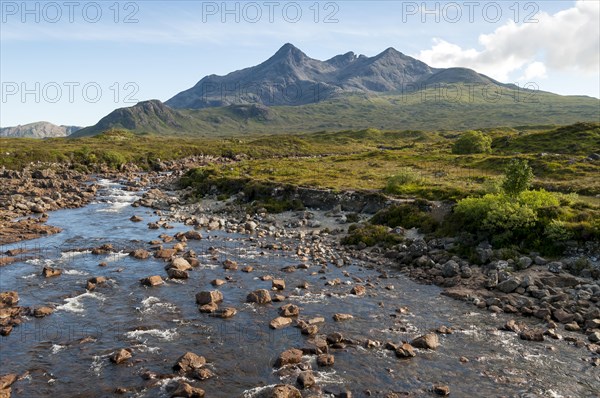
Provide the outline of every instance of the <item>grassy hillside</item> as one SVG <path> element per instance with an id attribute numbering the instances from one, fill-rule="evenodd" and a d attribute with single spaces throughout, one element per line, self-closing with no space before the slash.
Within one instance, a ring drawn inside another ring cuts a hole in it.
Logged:
<path id="1" fill-rule="evenodd" d="M 97 125 L 78 132 L 78 136 L 93 135 L 111 128 L 124 128 L 141 133 L 201 137 L 205 138 L 238 136 L 242 134 L 286 134 L 303 132 L 357 130 L 373 127 L 383 130 L 415 129 L 426 130 L 459 130 L 493 128 L 497 126 L 546 125 L 563 125 L 584 121 L 596 122 L 600 120 L 600 100 L 588 97 L 562 96 L 549 93 L 509 89 L 505 87 L 484 86 L 445 85 L 405 94 L 368 95 L 364 94 L 346 95 L 309 105 L 268 107 L 244 105 L 196 110 L 167 110 L 163 112 L 132 112 L 130 108 L 104 119 Z"/>

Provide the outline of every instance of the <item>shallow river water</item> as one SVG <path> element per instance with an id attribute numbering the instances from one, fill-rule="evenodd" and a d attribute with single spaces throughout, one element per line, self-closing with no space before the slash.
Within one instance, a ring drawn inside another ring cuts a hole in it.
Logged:
<path id="1" fill-rule="evenodd" d="M 378 270 L 360 263 L 339 268 L 330 264 L 326 273 L 314 273 L 320 266 L 285 274 L 280 268 L 301 263 L 295 252 L 263 249 L 245 235 L 201 230 L 204 239 L 187 243 L 198 255 L 201 266 L 191 271 L 188 281 L 167 280 L 163 286 L 143 287 L 138 280 L 151 275 L 166 276 L 162 259 L 137 260 L 126 255 L 129 250 L 149 246 L 148 242 L 162 233 L 174 234 L 191 228 L 177 223 L 172 230 L 150 230 L 145 223 L 159 219 L 150 209 L 130 207 L 137 194 L 124 191 L 119 185 L 104 180 L 96 202 L 82 208 L 51 212 L 48 223 L 64 229 L 62 233 L 32 241 L 6 246 L 2 250 L 20 247 L 35 249 L 37 254 L 26 254 L 22 261 L 0 268 L 0 291 L 17 290 L 21 299 L 19 305 L 36 307 L 44 305 L 55 306 L 56 312 L 43 319 L 31 318 L 0 339 L 0 373 L 29 374 L 13 385 L 13 397 L 112 397 L 117 386 L 129 389 L 123 396 L 150 397 L 169 396 L 166 387 L 173 379 L 145 380 L 140 375 L 146 371 L 169 374 L 176 359 L 188 350 L 205 356 L 216 377 L 202 382 L 189 381 L 205 390 L 208 397 L 252 397 L 266 385 L 295 382 L 296 375 L 278 371 L 272 364 L 280 353 L 289 348 L 308 346 L 306 337 L 295 327 L 272 331 L 268 325 L 282 303 L 299 304 L 302 318 L 321 316 L 327 320 L 319 330 L 324 334 L 339 331 L 346 337 L 360 341 L 371 339 L 383 342 L 409 340 L 441 325 L 452 326 L 454 333 L 440 336 L 441 346 L 435 351 L 418 350 L 416 358 L 402 360 L 386 349 L 351 346 L 330 352 L 336 356 L 333 368 L 318 368 L 314 357 L 306 356 L 305 361 L 312 364 L 322 393 L 350 390 L 355 397 L 384 396 L 391 392 L 411 392 L 416 396 L 433 396 L 432 385 L 448 384 L 452 397 L 600 397 L 600 371 L 581 359 L 590 354 L 564 341 L 524 342 L 516 334 L 497 330 L 507 319 L 440 295 L 439 287 L 419 285 L 391 269 L 384 280 Z M 225 320 L 199 313 L 194 295 L 203 290 L 214 290 L 209 281 L 229 275 L 233 280 L 218 288 L 225 297 L 223 305 L 238 308 L 237 316 Z M 252 290 L 271 287 L 271 282 L 258 279 L 265 273 L 285 279 L 287 301 L 259 306 L 245 303 L 245 296 Z M 347 294 L 355 283 L 352 276 L 375 284 L 364 298 Z M 113 365 L 108 357 L 119 348 L 132 348 L 133 356 L 127 364 Z M 227 258 L 255 267 L 253 272 L 225 271 L 220 263 Z M 78 249 L 98 246 L 109 242 L 121 252 L 97 256 Z M 95 276 L 107 276 L 108 284 L 87 293 L 86 280 Z M 40 274 L 44 264 L 63 269 L 63 275 L 46 279 Z M 356 318 L 346 322 L 333 322 L 334 313 L 351 313 Z M 341 286 L 325 286 L 326 280 L 341 278 Z M 128 220 L 135 213 L 145 220 L 136 224 Z M 309 289 L 295 288 L 308 281 Z M 409 310 L 405 313 L 395 311 L 403 306 Z M 284 242 L 295 248 L 295 241 Z"/>

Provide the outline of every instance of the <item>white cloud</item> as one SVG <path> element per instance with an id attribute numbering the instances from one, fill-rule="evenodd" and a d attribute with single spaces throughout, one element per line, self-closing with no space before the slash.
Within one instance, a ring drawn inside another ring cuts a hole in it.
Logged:
<path id="1" fill-rule="evenodd" d="M 523 81 L 527 82 L 537 78 L 539 79 L 543 79 L 547 77 L 546 72 L 546 66 L 541 62 L 536 61 L 529 64 L 526 68 L 523 76 L 517 79 L 519 81 Z"/>
<path id="2" fill-rule="evenodd" d="M 600 2 L 579 0 L 574 7 L 560 11 L 552 15 L 542 12 L 535 16 L 538 22 L 518 24 L 511 21 L 496 29 L 493 33 L 480 35 L 478 40 L 483 49 L 466 49 L 441 39 L 434 39 L 434 44 L 430 49 L 421 51 L 416 57 L 431 65 L 438 67 L 463 66 L 471 68 L 502 81 L 508 81 L 510 74 L 525 67 L 522 77 L 545 77 L 547 68 L 558 70 L 574 70 L 597 75 L 600 65 Z"/>

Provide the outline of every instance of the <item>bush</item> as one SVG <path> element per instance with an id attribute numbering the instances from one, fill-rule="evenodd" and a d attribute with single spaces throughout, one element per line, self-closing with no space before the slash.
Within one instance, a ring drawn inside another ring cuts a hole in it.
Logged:
<path id="1" fill-rule="evenodd" d="M 394 228 L 399 226 L 405 228 L 417 228 L 426 233 L 434 232 L 438 225 L 438 224 L 428 211 L 423 209 L 419 205 L 424 206 L 424 203 L 420 202 L 418 203 L 410 204 L 394 205 L 380 211 L 373 216 L 370 221 L 372 224 L 383 225 Z"/>
<path id="2" fill-rule="evenodd" d="M 127 162 L 126 156 L 122 154 L 122 153 L 114 151 L 107 151 L 102 154 L 102 160 L 110 167 L 115 169 L 119 168 Z"/>
<path id="3" fill-rule="evenodd" d="M 505 177 L 502 185 L 503 191 L 509 195 L 514 196 L 529 189 L 529 188 L 533 179 L 533 172 L 526 159 L 513 159 L 509 164 L 505 170 Z"/>
<path id="4" fill-rule="evenodd" d="M 411 168 L 406 168 L 397 174 L 389 178 L 386 185 L 384 192 L 391 194 L 401 194 L 406 192 L 407 188 L 420 186 L 425 183 L 425 179 L 417 172 Z"/>
<path id="5" fill-rule="evenodd" d="M 492 138 L 479 131 L 465 131 L 455 143 L 452 148 L 452 153 L 457 154 L 468 154 L 491 153 Z"/>
<path id="6" fill-rule="evenodd" d="M 367 246 L 373 246 L 379 244 L 387 247 L 399 243 L 403 240 L 401 236 L 393 233 L 388 232 L 388 227 L 368 224 L 363 225 L 354 224 L 349 227 L 349 234 L 342 239 L 341 243 L 345 245 L 357 245 L 362 242 Z"/>

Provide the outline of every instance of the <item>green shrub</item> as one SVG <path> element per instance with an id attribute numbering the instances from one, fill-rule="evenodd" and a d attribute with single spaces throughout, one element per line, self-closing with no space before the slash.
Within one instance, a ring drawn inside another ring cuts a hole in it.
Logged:
<path id="1" fill-rule="evenodd" d="M 505 193 L 512 196 L 518 195 L 520 193 L 527 190 L 530 186 L 533 179 L 533 172 L 526 159 L 512 159 L 505 170 L 505 177 L 502 186 Z"/>
<path id="2" fill-rule="evenodd" d="M 400 235 L 388 232 L 388 226 L 366 224 L 362 225 L 354 224 L 349 227 L 349 234 L 342 239 L 341 243 L 345 245 L 357 245 L 362 242 L 367 246 L 373 246 L 379 244 L 388 247 L 401 242 L 403 240 Z"/>
<path id="3" fill-rule="evenodd" d="M 479 131 L 474 131 L 470 130 L 462 134 L 452 147 L 452 153 L 457 154 L 468 154 L 491 153 L 492 138 Z"/>
<path id="4" fill-rule="evenodd" d="M 413 204 L 394 205 L 380 211 L 373 216 L 370 221 L 372 224 L 383 225 L 394 228 L 399 226 L 405 228 L 419 228 L 422 232 L 429 233 L 435 231 L 438 225 L 438 223 L 431 215 L 428 211 L 422 208 L 426 202 L 416 202 Z"/>
<path id="5" fill-rule="evenodd" d="M 101 159 L 111 168 L 115 169 L 119 168 L 127 162 L 127 158 L 122 153 L 115 151 L 105 151 L 102 155 Z"/>
<path id="6" fill-rule="evenodd" d="M 426 182 L 425 178 L 412 168 L 406 168 L 401 171 L 392 177 L 388 178 L 386 186 L 384 190 L 386 193 L 393 194 L 402 194 L 411 188 L 422 186 Z"/>

